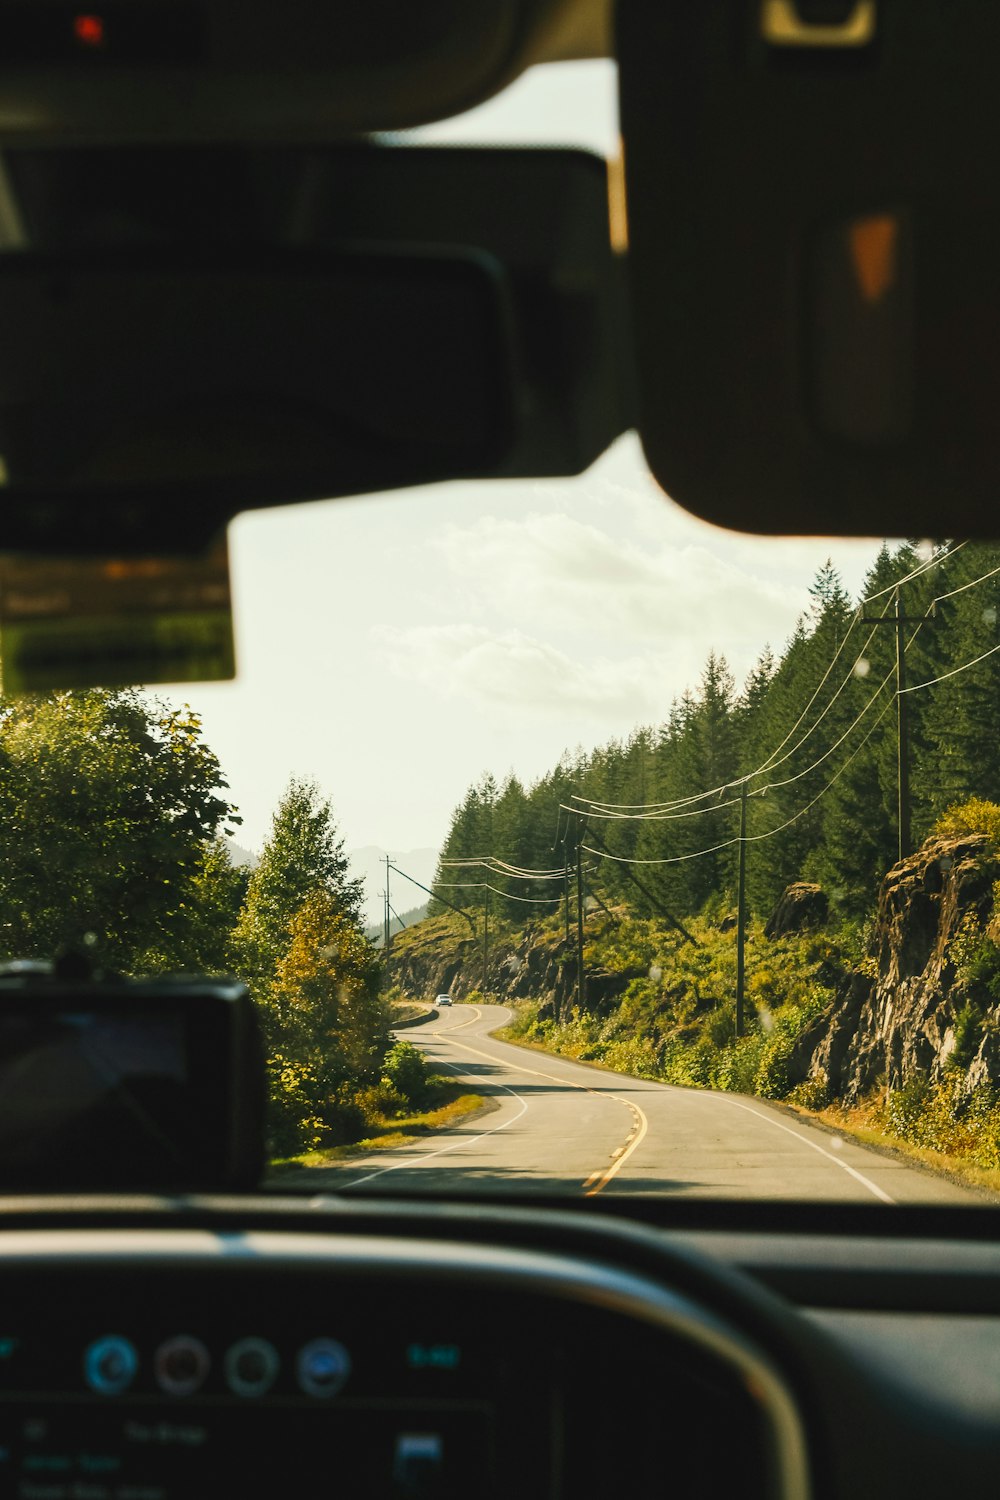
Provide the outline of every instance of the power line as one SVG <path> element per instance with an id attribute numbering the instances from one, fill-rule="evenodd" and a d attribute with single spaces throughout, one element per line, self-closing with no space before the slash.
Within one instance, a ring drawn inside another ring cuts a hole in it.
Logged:
<path id="1" fill-rule="evenodd" d="M 902 689 L 902 693 L 908 694 L 936 684 L 958 675 L 976 665 L 1000 651 L 1000 643 L 980 655 L 945 673 L 921 683 L 910 685 Z"/>
<path id="2" fill-rule="evenodd" d="M 921 576 L 932 568 L 937 567 L 953 557 L 968 544 L 968 540 L 963 540 L 946 552 L 931 558 L 910 572 L 884 588 L 865 597 L 860 601 L 862 606 L 873 602 L 892 593 L 901 586 Z"/>
<path id="3" fill-rule="evenodd" d="M 870 711 L 894 675 L 895 668 L 891 668 L 865 706 L 839 738 L 807 767 L 791 776 L 767 783 L 764 787 L 752 789 L 749 795 L 762 795 L 789 785 L 808 776 L 827 760 L 849 737 Z M 616 820 L 631 821 L 671 821 L 694 814 L 663 814 L 648 813 L 628 815 L 622 814 L 615 815 Z M 741 798 L 733 798 L 717 806 L 700 811 L 711 812 L 736 804 Z M 727 785 L 743 786 L 760 773 L 756 771 Z M 606 816 L 598 812 L 580 814 L 586 817 L 599 817 Z M 906 646 L 907 650 L 917 634 L 915 630 Z"/>
<path id="4" fill-rule="evenodd" d="M 845 688 L 857 676 L 857 666 L 874 637 L 877 627 L 873 627 L 860 649 L 858 657 L 819 716 L 801 738 L 780 760 L 776 758 L 800 725 L 818 696 L 847 645 L 854 627 L 862 618 L 864 605 L 894 592 L 902 585 L 941 565 L 959 552 L 968 542 L 962 541 L 948 551 L 928 560 L 892 584 L 863 598 L 844 636 L 816 687 L 796 720 L 784 738 L 755 770 L 733 781 L 684 797 L 656 803 L 617 803 L 573 794 L 573 798 L 601 811 L 593 816 L 610 816 L 610 811 L 667 812 L 705 800 L 732 786 L 738 786 L 745 780 L 749 781 L 789 759 L 811 736 Z M 1000 572 L 998 567 L 970 583 L 936 598 L 933 604 L 984 581 Z"/>
<path id="5" fill-rule="evenodd" d="M 439 862 L 441 868 L 483 868 L 503 878 L 539 881 L 561 879 L 564 872 L 562 866 L 558 869 L 531 871 L 522 868 L 507 866 L 501 862 L 492 859 L 474 860 L 445 860 Z"/>
<path id="6" fill-rule="evenodd" d="M 453 861 L 443 860 L 439 862 L 441 868 L 484 868 L 487 872 L 506 879 L 517 879 L 530 882 L 563 879 L 565 872 L 564 868 L 548 872 L 530 872 L 502 867 L 498 868 L 494 862 L 485 860 Z"/>
<path id="7" fill-rule="evenodd" d="M 742 840 L 737 836 L 710 847 L 683 855 L 654 859 L 640 859 L 601 853 L 587 845 L 581 845 L 588 852 L 626 865 L 662 865 L 682 863 L 730 848 L 743 842 L 750 843 L 762 841 L 775 835 L 793 824 L 821 800 L 845 771 L 871 737 L 874 731 L 894 702 L 894 697 L 890 697 L 864 737 L 820 792 L 809 802 L 782 823 L 760 834 L 748 835 Z M 749 792 L 750 796 L 766 795 L 767 788 Z"/>
<path id="8" fill-rule="evenodd" d="M 970 589 L 1000 573 L 1000 565 L 977 578 L 945 593 L 936 596 L 931 602 L 933 606 Z"/>
<path id="9" fill-rule="evenodd" d="M 819 682 L 797 718 L 783 739 L 757 768 L 742 777 L 696 794 L 659 803 L 617 804 L 589 798 L 578 798 L 599 809 L 640 809 L 654 811 L 661 809 L 665 812 L 716 796 L 731 786 L 737 786 L 786 761 L 806 742 L 825 717 L 847 685 L 857 677 L 857 666 L 875 634 L 874 627 L 862 645 L 854 663 L 819 716 L 796 744 L 779 759 L 777 758 L 801 724 L 827 681 L 834 667 L 847 645 L 855 625 L 861 618 L 860 607 L 853 616 L 849 627 Z"/>
<path id="10" fill-rule="evenodd" d="M 631 813 L 603 810 L 604 804 L 598 804 L 589 810 L 573 809 L 561 804 L 566 811 L 575 812 L 582 817 L 611 821 L 671 821 L 707 815 L 736 804 L 740 798 L 731 798 L 726 801 L 716 803 L 708 807 L 701 807 L 682 812 L 666 812 L 648 811 Z"/>
<path id="11" fill-rule="evenodd" d="M 547 867 L 543 869 L 534 869 L 527 867 L 521 867 L 510 864 L 493 855 L 492 863 L 504 871 L 514 876 L 521 876 L 527 878 L 552 878 L 561 877 L 563 872 L 562 867 Z"/>
<path id="12" fill-rule="evenodd" d="M 682 805 L 681 799 L 674 803 L 652 804 L 618 804 L 602 803 L 587 799 L 593 810 L 580 813 L 586 817 L 603 818 L 608 820 L 643 821 L 667 821 L 716 811 L 715 807 L 699 809 L 695 812 L 659 812 L 659 808 L 669 809 Z M 738 786 L 785 762 L 808 740 L 830 710 L 844 688 L 856 674 L 856 662 L 847 677 L 843 680 L 819 716 L 796 744 L 778 760 L 773 759 L 800 723 L 817 695 L 819 687 L 813 694 L 793 728 L 768 759 L 755 770 L 723 787 L 718 787 L 682 800 L 686 802 L 702 801 L 725 790 L 727 786 Z M 791 776 L 778 781 L 769 782 L 764 790 L 774 789 L 789 785 L 806 777 L 827 759 L 849 736 L 866 715 L 893 675 L 895 667 L 887 675 L 865 707 L 844 733 L 820 756 L 807 767 Z M 960 672 L 993 654 L 992 650 L 961 667 L 921 684 L 903 688 L 902 693 L 908 693 L 943 680 Z M 932 603 L 936 603 L 957 593 L 986 581 L 1000 572 L 999 566 L 948 594 L 938 596 Z M 630 807 L 646 807 L 646 811 L 629 814 L 605 809 Z M 863 653 L 871 642 L 878 627 L 875 623 L 862 647 L 858 660 L 863 659 Z M 923 623 L 922 619 L 905 644 L 903 650 L 908 652 Z M 819 686 L 828 679 L 832 666 L 837 659 L 835 655 Z M 733 806 L 738 799 L 734 798 L 719 806 Z M 886 612 L 882 618 L 890 620 L 891 616 Z M 843 645 L 849 637 L 845 636 Z"/>
<path id="13" fill-rule="evenodd" d="M 518 896 L 495 887 L 487 882 L 463 883 L 442 882 L 440 888 L 449 889 L 480 889 L 493 892 L 506 900 L 515 901 L 528 904 L 556 904 L 562 901 L 562 893 L 558 896 L 549 898 L 529 898 Z"/>
<path id="14" fill-rule="evenodd" d="M 862 710 L 843 734 L 819 757 L 808 767 L 786 778 L 765 784 L 764 792 L 781 788 L 803 779 L 822 764 L 839 748 L 868 713 L 895 674 L 895 666 L 887 674 Z"/>

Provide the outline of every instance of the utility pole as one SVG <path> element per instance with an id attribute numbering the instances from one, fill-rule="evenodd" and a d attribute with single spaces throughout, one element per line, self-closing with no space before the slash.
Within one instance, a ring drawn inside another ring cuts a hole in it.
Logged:
<path id="1" fill-rule="evenodd" d="M 900 591 L 897 587 L 895 595 L 896 650 L 898 754 L 898 853 L 900 862 L 912 851 L 911 830 L 909 764 L 908 701 L 906 695 L 904 626 L 906 622 L 901 610 Z"/>
<path id="2" fill-rule="evenodd" d="M 390 895 L 390 857 L 385 855 L 386 875 L 385 898 L 385 934 L 384 951 L 386 966 L 388 964 L 391 953 L 391 918 Z"/>
<path id="3" fill-rule="evenodd" d="M 735 1014 L 735 1033 L 737 1037 L 743 1036 L 744 1026 L 745 965 L 746 905 L 745 883 L 746 871 L 747 783 L 745 779 L 741 784 L 738 876 L 737 959 Z"/>
<path id="4" fill-rule="evenodd" d="M 581 839 L 578 819 L 577 830 L 576 861 L 577 904 L 577 1003 L 580 1011 L 584 1011 L 586 998 L 586 987 L 584 967 L 584 922 Z"/>
<path id="5" fill-rule="evenodd" d="M 487 992 L 488 953 L 489 933 L 489 887 L 484 887 L 484 894 L 483 958 L 482 979 L 482 992 L 485 999 Z"/>
<path id="6" fill-rule="evenodd" d="M 893 613 L 874 617 L 862 614 L 862 622 L 877 625 L 894 625 L 896 636 L 897 744 L 897 812 L 898 858 L 901 862 L 912 851 L 909 765 L 910 761 L 909 744 L 908 702 L 906 690 L 905 649 L 906 645 L 904 626 L 924 624 L 929 616 L 910 617 L 903 614 L 900 587 L 895 588 Z"/>
<path id="7" fill-rule="evenodd" d="M 569 862 L 567 845 L 564 837 L 563 847 L 564 853 L 564 956 L 564 966 L 567 960 L 570 951 L 571 937 Z M 560 996 L 557 1000 L 557 1007 L 556 1018 L 561 1021 L 563 1010 L 563 1002 Z M 560 992 L 557 990 L 557 998 Z"/>

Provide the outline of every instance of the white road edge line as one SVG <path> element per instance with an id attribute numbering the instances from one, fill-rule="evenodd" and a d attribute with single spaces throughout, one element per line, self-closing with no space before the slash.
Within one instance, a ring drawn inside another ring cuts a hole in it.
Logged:
<path id="1" fill-rule="evenodd" d="M 868 1178 L 832 1153 L 797 1130 L 773 1118 L 770 1114 L 756 1109 L 735 1099 L 729 1098 L 724 1094 L 713 1095 L 734 1107 L 742 1109 L 748 1112 L 793 1136 L 796 1140 L 821 1154 L 864 1186 L 876 1197 L 887 1204 L 895 1206 L 897 1201 Z"/>
<path id="2" fill-rule="evenodd" d="M 460 1140 L 419 1157 L 406 1159 L 378 1169 L 343 1185 L 342 1190 L 359 1186 L 392 1171 L 419 1166 L 434 1158 L 458 1149 L 471 1147 L 488 1136 L 504 1130 L 521 1118 L 528 1108 L 527 1101 L 514 1090 L 504 1085 L 496 1085 L 519 1101 L 521 1108 L 518 1112 L 499 1125 L 482 1132 L 470 1140 Z M 438 1064 L 456 1072 L 461 1071 L 446 1063 Z"/>
<path id="3" fill-rule="evenodd" d="M 537 1076 L 623 1103 L 632 1111 L 639 1127 L 637 1135 L 634 1129 L 621 1152 L 603 1172 L 599 1169 L 590 1175 L 583 1184 L 586 1196 L 596 1195 L 613 1179 L 644 1138 L 648 1129 L 648 1120 L 639 1106 L 619 1096 L 588 1087 L 575 1081 L 517 1065 L 516 1070 Z M 742 1109 L 791 1135 L 798 1141 L 816 1151 L 856 1180 L 882 1202 L 896 1207 L 896 1200 L 863 1174 L 799 1131 L 777 1120 L 773 1116 L 723 1094 L 712 1095 L 735 1107 Z M 435 1033 L 445 1039 L 451 1032 L 472 1024 L 482 1016 L 478 1007 L 475 1015 L 457 1026 Z M 494 1062 L 500 1060 L 462 1042 L 455 1042 L 457 1047 Z"/>

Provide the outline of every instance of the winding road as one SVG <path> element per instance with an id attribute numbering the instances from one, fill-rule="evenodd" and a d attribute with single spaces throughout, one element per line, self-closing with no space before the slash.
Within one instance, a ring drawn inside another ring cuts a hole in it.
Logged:
<path id="1" fill-rule="evenodd" d="M 983 1202 L 978 1195 L 931 1173 L 869 1149 L 756 1098 L 657 1084 L 503 1042 L 489 1035 L 512 1017 L 506 1007 L 456 1005 L 426 1024 L 401 1033 L 426 1053 L 433 1071 L 453 1073 L 496 1107 L 403 1147 L 296 1174 L 321 1189 L 446 1193 L 450 1192 L 653 1193 L 721 1199 L 774 1199 L 920 1205 Z"/>

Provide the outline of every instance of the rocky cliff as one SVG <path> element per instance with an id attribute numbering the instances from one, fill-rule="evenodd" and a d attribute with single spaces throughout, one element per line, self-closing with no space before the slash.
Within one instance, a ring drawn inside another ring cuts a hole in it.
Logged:
<path id="1" fill-rule="evenodd" d="M 485 966 L 482 934 L 466 929 L 456 932 L 454 918 L 428 919 L 394 940 L 390 979 L 407 996 L 431 1000 L 437 993 L 448 993 L 457 999 L 484 992 L 501 1002 L 530 999 L 542 1001 L 542 1014 L 560 1018 L 575 1001 L 577 977 L 574 946 L 568 950 L 562 930 L 528 929 L 512 937 L 492 935 L 486 947 Z M 591 968 L 586 975 L 587 1008 L 604 1015 L 640 971 L 613 971 Z"/>
<path id="2" fill-rule="evenodd" d="M 978 934 L 981 955 L 992 946 L 993 888 L 1000 872 L 1000 862 L 985 838 L 971 834 L 960 838 L 932 839 L 888 873 L 880 890 L 872 953 L 863 971 L 846 976 L 835 1004 L 813 1022 L 796 1047 L 801 1076 L 826 1076 L 831 1094 L 851 1103 L 884 1081 L 896 1089 L 918 1076 L 938 1078 L 953 1056 L 956 1045 L 956 1020 L 963 1005 L 978 1005 L 985 1023 L 1000 1010 L 988 992 L 956 971 L 960 933 Z M 1000 1080 L 1000 1059 L 994 1030 L 984 1023 L 969 1064 L 969 1083 Z"/>

